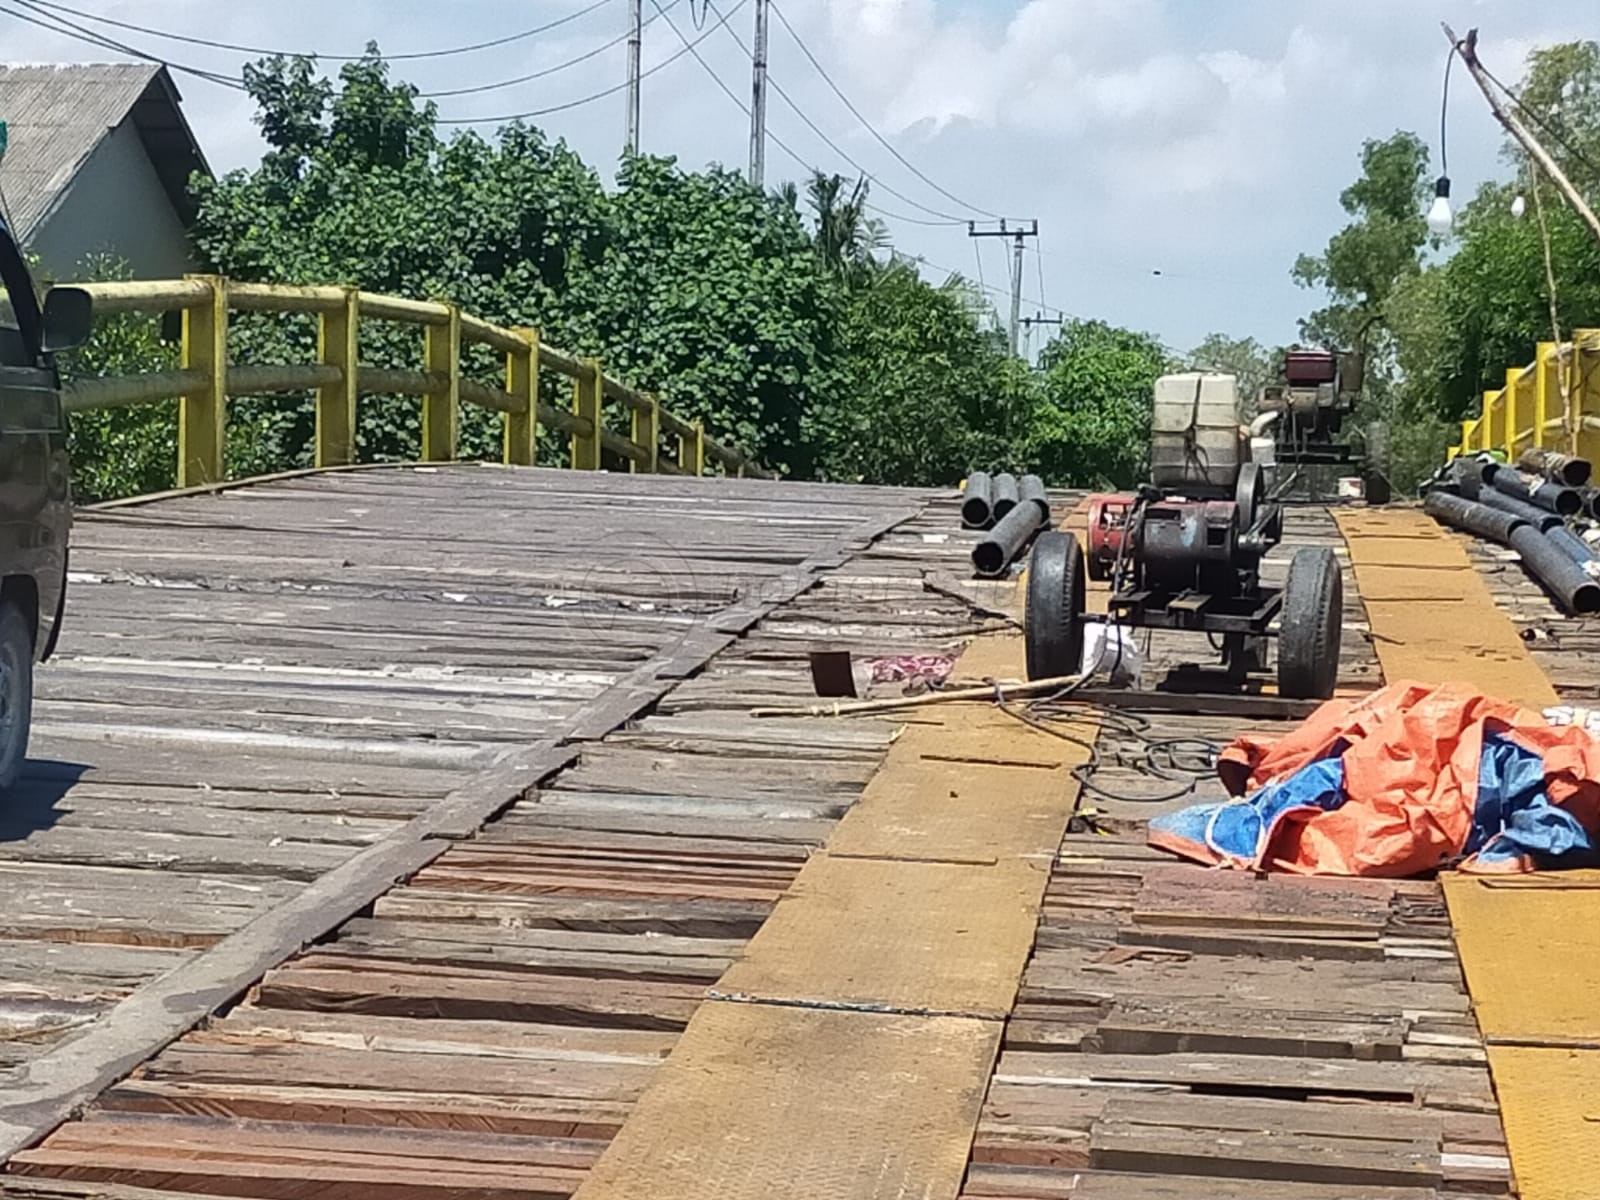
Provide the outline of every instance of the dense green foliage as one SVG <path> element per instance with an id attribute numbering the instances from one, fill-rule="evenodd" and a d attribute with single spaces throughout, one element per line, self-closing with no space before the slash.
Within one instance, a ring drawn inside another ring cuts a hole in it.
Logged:
<path id="1" fill-rule="evenodd" d="M 1366 412 L 1380 459 L 1397 485 L 1409 488 L 1441 462 L 1444 449 L 1459 437 L 1458 421 L 1480 412 L 1482 392 L 1503 387 L 1506 370 L 1531 362 L 1537 342 L 1569 337 L 1574 328 L 1600 326 L 1600 242 L 1514 141 L 1506 144 L 1507 179 L 1486 184 L 1457 213 L 1453 232 L 1431 257 L 1422 218 L 1431 192 L 1427 154 L 1416 136 L 1403 133 L 1365 147 L 1360 178 L 1343 196 L 1354 221 L 1331 240 L 1323 256 L 1296 264 L 1296 279 L 1327 290 L 1331 303 L 1305 319 L 1301 332 L 1309 342 L 1354 345 L 1365 335 L 1369 351 Z M 1600 44 L 1582 41 L 1533 50 L 1518 92 L 1528 122 L 1591 207 L 1600 201 Z M 1457 109 L 1456 120 L 1491 120 L 1474 96 L 1473 108 Z M 1512 214 L 1512 200 L 1521 192 L 1527 207 L 1521 219 Z"/>
<path id="2" fill-rule="evenodd" d="M 1165 361 L 1155 340 L 1095 323 L 1067 326 L 1036 369 L 1008 358 L 990 307 L 960 278 L 932 284 L 889 250 L 883 228 L 868 216 L 866 184 L 823 175 L 766 195 L 720 167 L 688 172 L 669 158 L 628 158 L 611 189 L 563 143 L 513 124 L 491 141 L 470 133 L 440 137 L 433 109 L 409 85 L 393 83 L 375 49 L 327 81 L 305 60 L 266 59 L 245 71 L 268 150 L 255 169 L 197 181 L 196 246 L 211 270 L 241 280 L 358 286 L 372 292 L 454 301 L 474 315 L 508 326 L 536 326 L 551 344 L 597 357 L 614 373 L 792 476 L 904 483 L 953 483 L 975 464 L 1035 466 L 1063 484 L 1130 478 L 1141 460 L 1151 384 Z M 171 412 L 131 411 L 76 419 L 78 491 L 98 497 L 171 483 Z M 229 404 L 229 471 L 241 475 L 309 463 L 314 423 L 310 397 L 237 398 Z M 313 320 L 243 313 L 232 322 L 229 351 L 236 362 L 308 362 L 317 345 Z M 174 352 L 153 322 L 105 323 L 73 369 L 115 371 L 171 365 Z M 419 443 L 418 404 L 405 397 L 363 397 L 358 438 L 365 459 L 413 458 Z M 416 330 L 362 324 L 363 364 L 415 368 L 422 354 Z M 463 455 L 497 454 L 499 418 L 470 408 L 463 415 Z M 485 382 L 495 382 L 501 366 L 483 353 L 468 368 Z M 560 462 L 563 448 L 547 435 L 540 461 Z M 547 378 L 547 401 L 566 403 L 557 379 Z"/>

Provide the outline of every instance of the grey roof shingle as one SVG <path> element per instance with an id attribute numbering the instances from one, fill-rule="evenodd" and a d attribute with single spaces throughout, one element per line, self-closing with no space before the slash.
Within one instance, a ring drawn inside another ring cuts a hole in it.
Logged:
<path id="1" fill-rule="evenodd" d="M 0 65 L 0 119 L 8 124 L 8 146 L 0 166 L 0 187 L 16 233 L 26 243 L 100 140 L 131 116 L 174 205 L 186 222 L 194 215 L 187 188 L 191 172 L 209 170 L 178 105 L 180 97 L 164 66 L 149 64 Z"/>

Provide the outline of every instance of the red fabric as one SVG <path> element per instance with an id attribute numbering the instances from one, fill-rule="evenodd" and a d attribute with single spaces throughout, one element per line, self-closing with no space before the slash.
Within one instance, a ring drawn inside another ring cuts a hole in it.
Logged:
<path id="1" fill-rule="evenodd" d="M 1486 727 L 1493 726 L 1544 757 L 1548 797 L 1591 829 L 1600 824 L 1600 744 L 1578 726 L 1551 727 L 1541 714 L 1455 684 L 1433 685 L 1394 683 L 1356 701 L 1331 700 L 1320 707 L 1289 736 L 1275 740 L 1244 735 L 1222 752 L 1217 769 L 1227 789 L 1241 796 L 1327 755 L 1341 738 L 1349 744 L 1342 754 L 1347 804 L 1332 812 L 1292 813 L 1279 822 L 1264 858 L 1270 869 L 1300 873 L 1402 876 L 1433 869 L 1450 860 L 1468 840 L 1476 802 L 1480 752 Z"/>

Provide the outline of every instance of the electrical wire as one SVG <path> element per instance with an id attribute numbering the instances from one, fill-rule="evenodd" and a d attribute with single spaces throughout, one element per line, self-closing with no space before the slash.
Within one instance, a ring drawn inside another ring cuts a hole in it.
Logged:
<path id="1" fill-rule="evenodd" d="M 633 30 L 627 30 L 609 41 L 576 57 L 525 75 L 492 83 L 438 91 L 418 92 L 420 98 L 442 98 L 486 92 L 519 85 L 552 75 L 595 58 L 628 40 L 633 36 Z M 642 22 L 641 29 L 648 27 L 661 15 L 659 11 Z M 675 7 L 683 0 L 668 0 L 666 10 Z"/>
<path id="2" fill-rule="evenodd" d="M 58 3 L 53 0 L 35 0 L 30 6 L 56 10 L 101 24 L 166 40 L 253 55 L 293 57 L 314 57 L 330 61 L 350 62 L 363 60 L 367 55 L 340 55 L 266 48 L 204 39 L 122 21 Z M 384 55 L 385 61 L 419 60 L 453 56 L 504 46 L 542 34 L 582 18 L 612 2 L 612 0 L 594 0 L 586 7 L 545 24 L 486 41 L 436 50 Z"/>
<path id="3" fill-rule="evenodd" d="M 1046 304 L 1041 300 L 1037 300 L 1023 295 L 1024 303 L 1032 305 L 1038 310 L 1049 311 L 1060 317 L 1071 320 L 1079 319 L 1076 315 L 1056 306 Z M 965 277 L 959 270 L 932 261 L 921 255 L 915 257 L 917 261 L 935 270 L 943 272 L 949 277 Z M 986 293 L 1005 298 L 1009 301 L 1010 291 L 996 286 L 983 284 L 980 279 L 978 287 Z"/>
<path id="4" fill-rule="evenodd" d="M 454 126 L 487 123 L 508 123 L 565 111 L 620 93 L 630 86 L 629 80 L 576 100 L 539 109 L 506 115 L 463 118 L 439 118 L 436 124 Z M 703 32 L 691 42 L 679 35 L 685 46 L 665 59 L 640 73 L 639 79 L 643 80 L 664 69 L 688 53 L 692 53 L 699 59 L 696 47 L 723 27 L 749 0 L 737 0 L 736 4 L 712 27 Z M 666 17 L 668 24 L 672 25 L 670 17 Z"/>
<path id="5" fill-rule="evenodd" d="M 690 53 L 721 90 L 748 118 L 751 114 L 750 108 L 723 80 L 698 51 L 698 45 L 715 30 L 709 30 L 691 42 L 672 20 L 663 13 L 663 17 L 684 46 L 674 57 L 680 56 L 686 52 Z M 864 207 L 885 217 L 902 222 L 926 226 L 949 226 L 952 222 L 931 220 L 901 214 L 866 201 Z M 815 165 L 810 163 L 769 129 L 766 133 L 767 138 L 802 168 L 817 174 L 823 173 Z M 740 0 L 739 4 L 720 20 L 723 26 L 745 1 Z M 660 4 L 652 0 L 659 12 Z"/>
<path id="6" fill-rule="evenodd" d="M 1448 54 L 1443 76 L 1440 119 L 1440 154 L 1441 176 L 1448 177 L 1447 143 L 1447 119 L 1449 88 L 1452 65 L 1459 50 L 1453 43 Z"/>
<path id="7" fill-rule="evenodd" d="M 992 219 L 999 219 L 999 215 L 963 200 L 946 189 L 929 177 L 898 150 L 864 115 L 836 83 L 788 20 L 778 3 L 772 3 L 771 8 L 791 38 L 823 80 L 850 112 L 897 161 L 924 183 L 958 206 Z"/>
<path id="8" fill-rule="evenodd" d="M 0 13 L 56 34 L 131 57 L 158 64 L 172 70 L 240 91 L 247 90 L 240 79 L 159 57 L 96 33 L 39 9 L 28 0 L 15 0 L 37 13 L 34 17 L 12 8 L 0 7 Z"/>
<path id="9" fill-rule="evenodd" d="M 900 201 L 949 225 L 966 224 L 966 219 L 923 204 L 876 178 L 817 125 L 772 75 L 769 69 L 766 80 L 770 87 L 816 136 L 853 168 L 859 176 Z M 754 64 L 753 50 L 731 27 L 725 25 L 730 35 L 747 58 Z M 706 0 L 707 5 L 715 11 L 712 0 Z"/>
<path id="10" fill-rule="evenodd" d="M 1488 79 L 1525 115 L 1531 119 L 1553 138 L 1576 160 L 1584 165 L 1596 178 L 1600 180 L 1600 168 L 1581 150 L 1572 144 L 1561 131 L 1536 110 L 1525 103 L 1517 93 L 1503 83 L 1479 61 L 1478 65 Z"/>

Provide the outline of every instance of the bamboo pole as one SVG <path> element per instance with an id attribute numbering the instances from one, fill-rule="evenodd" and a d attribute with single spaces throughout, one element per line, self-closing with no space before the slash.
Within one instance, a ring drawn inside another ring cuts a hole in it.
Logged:
<path id="1" fill-rule="evenodd" d="M 1083 683 L 1083 675 L 1070 675 L 1031 681 L 999 680 L 985 685 L 931 692 L 916 696 L 803 706 L 757 708 L 749 711 L 752 718 L 836 716 L 858 715 L 886 712 L 953 702 L 995 700 L 998 691 L 1009 697 L 1027 697 L 1056 692 Z"/>
<path id="2" fill-rule="evenodd" d="M 1502 105 L 1476 54 L 1477 30 L 1470 30 L 1466 39 L 1458 39 L 1449 25 L 1441 21 L 1442 29 L 1484 95 L 1495 117 L 1507 131 L 1539 164 L 1557 186 L 1567 201 L 1590 228 L 1600 240 L 1600 220 L 1551 156 L 1515 114 Z"/>

